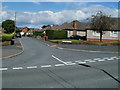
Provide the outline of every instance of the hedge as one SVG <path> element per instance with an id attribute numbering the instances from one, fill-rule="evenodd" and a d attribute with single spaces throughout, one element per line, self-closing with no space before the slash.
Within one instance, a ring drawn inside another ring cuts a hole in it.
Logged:
<path id="1" fill-rule="evenodd" d="M 48 37 L 48 39 L 63 39 L 67 38 L 67 31 L 63 30 L 46 30 L 46 34 Z"/>
<path id="2" fill-rule="evenodd" d="M 0 40 L 5 41 L 11 41 L 13 37 L 13 35 L 11 34 L 1 34 L 0 36 Z"/>
<path id="3" fill-rule="evenodd" d="M 43 34 L 44 31 L 33 31 L 33 36 L 39 36 L 43 37 L 44 36 L 44 32 Z"/>

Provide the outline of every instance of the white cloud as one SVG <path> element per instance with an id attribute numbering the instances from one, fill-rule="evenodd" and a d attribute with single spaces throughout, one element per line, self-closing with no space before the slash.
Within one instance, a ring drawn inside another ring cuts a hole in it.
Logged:
<path id="1" fill-rule="evenodd" d="M 35 28 L 42 26 L 40 25 L 49 24 L 61 24 L 65 22 L 69 22 L 73 20 L 80 20 L 78 21 L 84 20 L 94 14 L 99 11 L 102 11 L 108 15 L 111 15 L 113 17 L 117 17 L 118 15 L 118 11 L 117 9 L 113 9 L 106 7 L 105 7 L 101 5 L 91 5 L 93 6 L 85 7 L 75 10 L 65 10 L 57 12 L 50 11 L 46 11 L 32 12 L 17 12 L 17 25 L 20 26 L 37 27 Z M 4 19 L 13 19 L 14 21 L 14 13 L 13 11 L 9 11 L 5 9 L 5 11 L 4 9 L 1 13 L 0 11 L 0 15 L 4 17 Z"/>

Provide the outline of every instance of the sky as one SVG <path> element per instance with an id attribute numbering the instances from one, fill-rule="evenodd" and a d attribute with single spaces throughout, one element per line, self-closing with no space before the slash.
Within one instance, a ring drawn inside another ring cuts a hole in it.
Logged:
<path id="1" fill-rule="evenodd" d="M 101 11 L 107 15 L 111 15 L 111 17 L 118 17 L 118 2 L 71 2 L 38 2 L 34 1 L 36 2 L 3 2 L 0 6 L 1 7 L 0 12 L 0 20 L 2 23 L 2 20 L 12 19 L 13 21 L 15 18 L 15 11 L 16 13 L 16 22 L 18 27 L 24 27 L 35 28 L 39 28 L 43 25 L 57 25 L 55 24 L 59 25 L 64 23 L 65 22 L 70 22 L 74 20 L 82 21 L 86 21 L 86 19 L 91 17 L 91 15 L 95 15 L 97 11 L 98 12 Z"/>

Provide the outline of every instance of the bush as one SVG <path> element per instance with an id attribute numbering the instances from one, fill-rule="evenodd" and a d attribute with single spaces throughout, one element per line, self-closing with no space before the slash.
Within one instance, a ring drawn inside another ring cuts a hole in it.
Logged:
<path id="1" fill-rule="evenodd" d="M 13 35 L 9 34 L 4 34 L 0 35 L 0 40 L 5 41 L 11 41 L 13 37 Z"/>
<path id="2" fill-rule="evenodd" d="M 48 37 L 48 39 L 66 39 L 67 37 L 67 31 L 63 30 L 46 30 L 46 34 Z"/>
<path id="3" fill-rule="evenodd" d="M 41 36 L 42 37 L 46 35 L 43 33 L 45 31 L 33 31 L 33 36 Z"/>

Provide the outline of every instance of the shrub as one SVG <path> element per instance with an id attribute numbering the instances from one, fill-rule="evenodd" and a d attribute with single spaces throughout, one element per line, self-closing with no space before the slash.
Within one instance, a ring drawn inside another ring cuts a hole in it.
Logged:
<path id="1" fill-rule="evenodd" d="M 63 30 L 46 30 L 46 34 L 48 37 L 48 39 L 66 39 L 67 37 L 67 31 Z"/>
<path id="2" fill-rule="evenodd" d="M 45 31 L 33 31 L 33 36 L 40 36 L 42 37 L 46 34 L 42 33 Z"/>
<path id="3" fill-rule="evenodd" d="M 0 35 L 0 40 L 5 41 L 11 41 L 13 37 L 13 35 L 11 34 L 4 34 Z"/>

